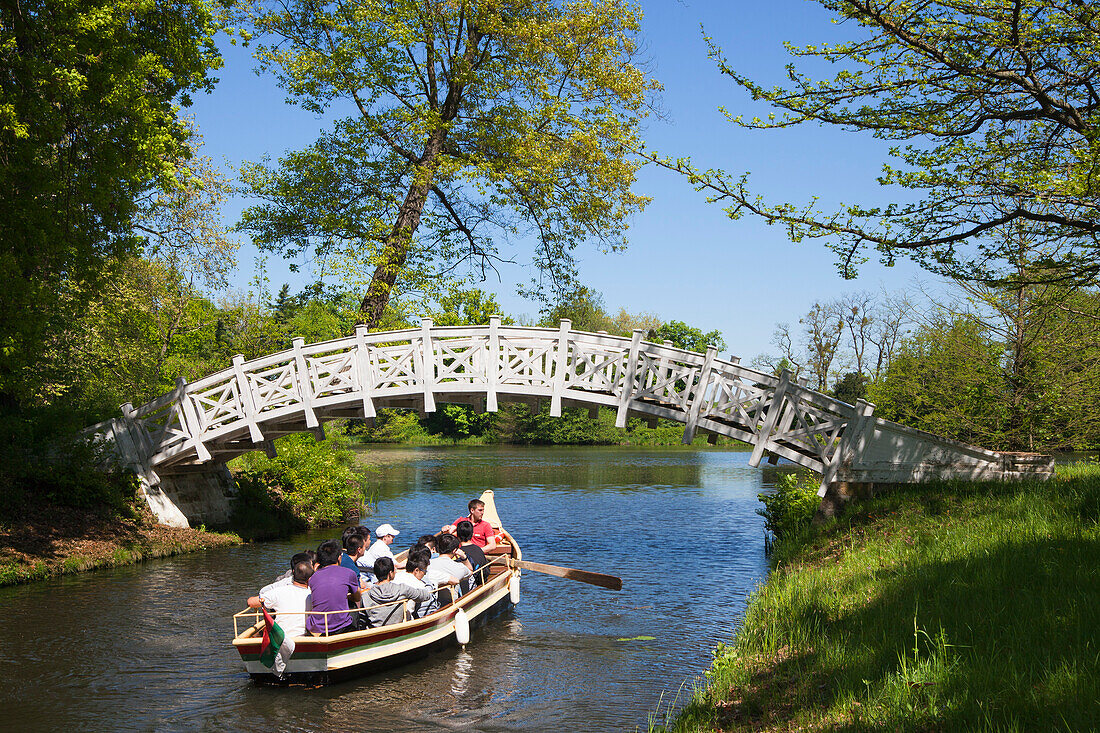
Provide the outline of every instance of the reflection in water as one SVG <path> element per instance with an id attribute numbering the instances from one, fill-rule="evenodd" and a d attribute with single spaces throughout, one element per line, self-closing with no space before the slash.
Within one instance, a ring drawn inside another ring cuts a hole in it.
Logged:
<path id="1" fill-rule="evenodd" d="M 764 574 L 762 519 L 755 514 L 757 494 L 775 474 L 746 466 L 748 453 L 727 451 L 478 447 L 469 449 L 396 449 L 371 452 L 379 503 L 370 526 L 389 521 L 402 530 L 401 541 L 435 529 L 464 512 L 467 499 L 493 487 L 502 519 L 520 540 L 527 559 L 621 575 L 625 588 L 620 594 L 527 571 L 520 605 L 475 630 L 466 649 L 453 648 L 395 670 L 321 689 L 271 689 L 251 684 L 229 644 L 232 613 L 243 607 L 243 600 L 281 571 L 291 553 L 316 544 L 333 532 L 311 534 L 290 541 L 227 549 L 0 591 L 0 667 L 9 696 L 5 716 L 26 729 L 307 731 L 463 731 L 630 730 L 646 725 L 647 715 L 708 665 L 711 647 L 732 634 L 748 595 Z"/>

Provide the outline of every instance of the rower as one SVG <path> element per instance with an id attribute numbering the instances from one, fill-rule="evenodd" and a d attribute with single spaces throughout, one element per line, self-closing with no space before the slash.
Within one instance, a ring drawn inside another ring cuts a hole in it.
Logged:
<path id="1" fill-rule="evenodd" d="M 473 499 L 468 504 L 469 517 L 461 517 L 451 524 L 442 528 L 443 533 L 454 534 L 457 523 L 465 520 L 470 522 L 473 528 L 473 543 L 487 553 L 497 546 L 494 532 L 489 522 L 484 520 L 485 508 L 485 502 L 479 499 Z"/>

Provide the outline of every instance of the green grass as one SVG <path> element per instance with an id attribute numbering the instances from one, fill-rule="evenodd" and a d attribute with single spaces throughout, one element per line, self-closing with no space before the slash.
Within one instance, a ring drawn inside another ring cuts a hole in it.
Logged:
<path id="1" fill-rule="evenodd" d="M 679 713 L 658 713 L 654 728 L 680 731 L 721 730 L 1092 730 L 1100 723 L 1100 467 L 1082 464 L 1067 468 L 1053 481 L 1012 484 L 949 483 L 901 489 L 853 507 L 837 521 L 778 553 L 788 559 L 752 597 L 742 629 L 731 643 L 718 648 L 706 679 Z"/>

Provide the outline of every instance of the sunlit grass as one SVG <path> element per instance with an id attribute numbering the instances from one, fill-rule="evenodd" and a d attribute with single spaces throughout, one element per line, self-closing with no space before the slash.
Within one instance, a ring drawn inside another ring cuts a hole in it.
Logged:
<path id="1" fill-rule="evenodd" d="M 706 681 L 674 720 L 666 717 L 668 730 L 806 729 L 817 730 L 1090 730 L 1100 721 L 1100 467 L 1093 463 L 1065 467 L 1053 481 L 1012 484 L 951 483 L 902 489 L 855 507 L 836 523 L 819 531 L 800 551 L 782 553 L 789 558 L 752 597 L 742 629 L 731 643 L 718 649 Z"/>

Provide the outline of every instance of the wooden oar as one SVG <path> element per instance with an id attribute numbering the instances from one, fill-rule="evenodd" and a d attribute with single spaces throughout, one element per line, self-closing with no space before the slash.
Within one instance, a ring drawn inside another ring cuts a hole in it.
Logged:
<path id="1" fill-rule="evenodd" d="M 512 564 L 520 568 L 586 583 L 614 590 L 622 590 L 622 580 L 614 576 L 588 571 L 520 560 L 512 559 Z"/>

